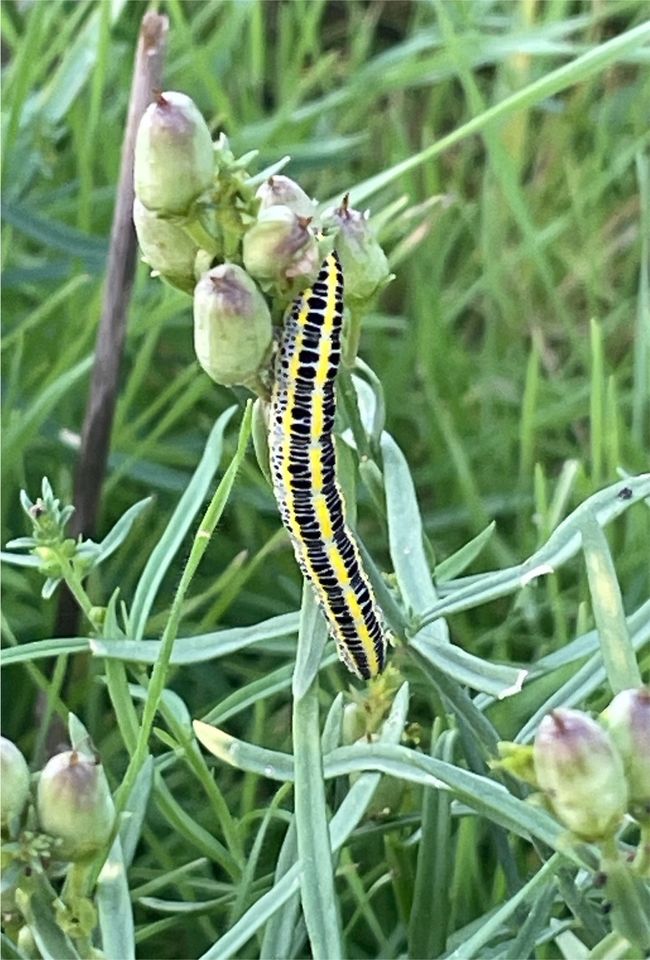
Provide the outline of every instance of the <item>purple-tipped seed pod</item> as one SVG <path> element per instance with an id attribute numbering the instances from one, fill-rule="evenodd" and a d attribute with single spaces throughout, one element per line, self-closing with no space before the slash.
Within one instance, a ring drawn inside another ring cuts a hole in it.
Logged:
<path id="1" fill-rule="evenodd" d="M 386 256 L 375 236 L 370 225 L 367 213 L 362 213 L 349 207 L 347 195 L 340 207 L 329 211 L 324 216 L 323 221 L 324 227 L 336 231 L 334 243 L 343 268 L 345 279 L 346 299 L 363 303 L 371 299 L 386 283 L 390 276 L 390 270 Z"/>
<path id="2" fill-rule="evenodd" d="M 30 776 L 28 767 L 23 755 L 13 742 L 4 737 L 0 737 L 0 767 L 1 781 L 0 804 L 0 818 L 3 828 L 22 813 L 29 794 Z"/>
<path id="3" fill-rule="evenodd" d="M 268 359 L 272 340 L 272 324 L 270 312 L 263 296 L 250 276 L 238 265 L 226 263 L 213 268 L 204 275 L 196 286 L 194 294 L 194 341 L 196 354 L 202 368 L 215 382 L 223 385 L 250 384 Z"/>
<path id="4" fill-rule="evenodd" d="M 298 217 L 288 206 L 276 205 L 261 211 L 258 219 L 245 234 L 243 240 L 243 258 L 246 269 L 252 276 L 261 281 L 281 281 L 298 277 L 313 278 L 321 261 L 317 242 L 310 227 L 309 218 Z"/>
<path id="5" fill-rule="evenodd" d="M 104 847 L 110 838 L 115 819 L 115 811 L 109 787 L 102 767 L 95 759 L 75 750 L 69 750 L 54 756 L 47 763 L 40 776 L 37 793 L 37 810 L 42 831 L 61 841 L 52 852 L 56 859 L 75 861 L 83 860 L 92 856 Z"/>
<path id="6" fill-rule="evenodd" d="M 214 155 L 210 131 L 203 117 L 191 98 L 182 93 L 172 91 L 159 94 L 143 115 L 138 130 L 135 149 L 134 175 L 135 195 L 148 210 L 171 214 L 183 215 L 188 212 L 193 202 L 212 185 L 214 172 Z"/>
<path id="7" fill-rule="evenodd" d="M 178 224 L 161 218 L 154 212 L 149 210 L 136 198 L 134 202 L 133 217 L 139 244 L 145 262 L 156 272 L 166 279 L 171 284 L 188 293 L 192 294 L 196 281 L 194 270 L 194 264 L 199 249 L 197 245 Z"/>
<path id="8" fill-rule="evenodd" d="M 629 689 L 619 692 L 601 715 L 601 719 L 622 757 L 629 794 L 629 811 L 636 818 L 645 822 L 650 821 L 650 688 Z"/>
<path id="9" fill-rule="evenodd" d="M 293 179 L 281 174 L 274 174 L 261 184 L 256 193 L 256 197 L 260 200 L 260 211 L 265 210 L 273 206 L 284 206 L 288 208 L 299 217 L 312 218 L 315 213 L 315 205 L 302 188 Z"/>
<path id="10" fill-rule="evenodd" d="M 581 711 L 565 709 L 558 709 L 545 716 L 538 729 L 534 744 L 534 767 L 539 786 L 545 792 L 556 815 L 572 832 L 584 840 L 597 841 L 611 837 L 619 827 L 627 808 L 627 791 L 622 760 L 611 739 L 599 724 Z"/>

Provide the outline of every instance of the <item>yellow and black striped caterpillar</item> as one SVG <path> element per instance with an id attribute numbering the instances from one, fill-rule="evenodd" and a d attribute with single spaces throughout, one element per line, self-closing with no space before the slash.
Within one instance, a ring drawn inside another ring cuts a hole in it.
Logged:
<path id="1" fill-rule="evenodd" d="M 340 658 L 351 671 L 361 678 L 371 678 L 383 669 L 387 643 L 387 631 L 353 536 L 346 523 L 343 498 L 337 482 L 333 430 L 335 410 L 335 378 L 340 360 L 343 307 L 343 273 L 335 251 L 325 258 L 315 283 L 296 299 L 286 318 L 275 361 L 275 376 L 271 402 L 269 442 L 272 481 L 283 523 L 288 530 L 300 568 L 312 584 L 338 648 Z"/>

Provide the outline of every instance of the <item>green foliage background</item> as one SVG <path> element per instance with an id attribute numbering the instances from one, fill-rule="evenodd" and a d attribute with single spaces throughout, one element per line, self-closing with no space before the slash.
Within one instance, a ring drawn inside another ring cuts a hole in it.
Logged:
<path id="1" fill-rule="evenodd" d="M 387 428 L 407 455 L 434 567 L 496 519 L 496 529 L 468 573 L 512 565 L 532 554 L 571 509 L 621 474 L 648 470 L 650 326 L 647 264 L 650 229 L 648 36 L 620 48 L 605 45 L 643 23 L 649 8 L 640 2 L 356 2 L 167 2 L 159 6 L 171 18 L 164 86 L 191 94 L 215 131 L 226 130 L 235 153 L 258 149 L 260 169 L 289 153 L 288 173 L 321 202 L 350 190 L 358 206 L 370 205 L 396 277 L 364 326 L 361 353 L 384 385 Z M 3 3 L 4 70 L 2 543 L 26 532 L 18 495 L 22 487 L 35 497 L 45 474 L 65 503 L 71 496 L 76 441 L 83 418 L 137 31 L 146 3 Z M 128 605 L 143 568 L 189 482 L 215 419 L 233 403 L 233 393 L 206 378 L 193 357 L 189 299 L 148 276 L 141 265 L 131 306 L 123 376 L 98 534 L 105 532 L 130 505 L 151 493 L 156 499 L 126 543 L 87 583 L 92 601 L 103 605 L 117 587 Z M 196 856 L 215 862 L 205 838 L 219 829 L 185 766 L 167 761 L 166 783 L 181 810 L 162 799 L 148 817 L 131 875 L 142 956 L 199 956 L 268 885 L 282 831 L 280 818 L 270 826 L 242 901 L 218 870 L 204 863 L 163 887 L 164 878 Z M 300 608 L 301 581 L 269 488 L 249 454 L 183 608 L 183 636 L 250 624 Z M 584 566 L 577 559 L 532 589 L 453 616 L 449 621 L 453 642 L 488 660 L 534 663 L 593 626 Z M 409 837 L 418 825 L 422 802 L 416 792 L 405 801 L 394 831 L 369 824 L 359 877 L 353 848 L 341 863 L 350 956 L 399 955 L 408 925 Z M 474 922 L 518 886 L 497 865 L 488 832 L 470 818 L 453 829 L 457 867 L 449 866 L 450 931 Z M 282 640 L 171 673 L 169 683 L 195 718 L 290 660 L 294 644 Z M 101 677 L 101 661 L 80 654 L 69 661 L 55 712 L 75 711 L 87 725 L 116 786 L 128 760 Z M 46 748 L 38 729 L 36 690 L 50 688 L 50 660 L 3 670 L 3 729 L 38 767 Z M 5 566 L 3 644 L 12 645 L 53 637 L 57 600 L 40 601 L 41 577 L 33 570 Z M 640 504 L 611 528 L 610 541 L 626 613 L 648 600 L 648 511 Z M 219 785 L 250 849 L 272 793 L 264 777 L 217 767 Z M 225 724 L 240 738 L 278 750 L 290 750 L 288 694 L 285 689 Z M 385 522 L 359 482 L 359 530 L 380 569 L 391 570 Z M 160 637 L 190 544 L 189 535 L 167 571 L 145 636 Z M 415 672 L 410 716 L 428 752 L 436 699 Z M 533 709 L 515 700 L 498 705 L 491 717 L 502 737 L 514 736 Z M 159 890 L 169 900 L 225 899 L 226 905 L 190 914 L 139 901 Z M 584 74 L 578 66 L 556 87 L 552 71 L 599 47 L 606 52 Z M 348 684 L 342 668 L 333 665 L 323 676 L 322 706 Z M 601 708 L 609 698 L 601 685 L 585 705 Z M 533 956 L 559 956 L 553 938 Z M 229 455 L 235 451 L 234 420 L 226 433 Z"/>

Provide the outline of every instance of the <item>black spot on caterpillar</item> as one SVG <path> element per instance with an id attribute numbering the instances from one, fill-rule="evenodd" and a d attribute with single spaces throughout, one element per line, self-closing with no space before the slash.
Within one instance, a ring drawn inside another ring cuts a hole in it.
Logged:
<path id="1" fill-rule="evenodd" d="M 336 478 L 335 446 L 332 434 L 335 411 L 335 378 L 340 360 L 343 307 L 343 274 L 336 252 L 326 256 L 314 285 L 301 293 L 287 315 L 277 352 L 271 404 L 269 441 L 271 477 L 282 520 L 289 533 L 301 571 L 312 584 L 343 663 L 360 678 L 371 678 L 383 670 L 388 634 L 354 538 L 346 522 L 344 503 Z"/>

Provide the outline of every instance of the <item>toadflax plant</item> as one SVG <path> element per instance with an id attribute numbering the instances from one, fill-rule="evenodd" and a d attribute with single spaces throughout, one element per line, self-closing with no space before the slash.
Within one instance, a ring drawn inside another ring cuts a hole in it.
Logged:
<path id="1" fill-rule="evenodd" d="M 8 954 L 38 957 L 344 957 L 642 957 L 648 952 L 647 692 L 639 688 L 650 614 L 637 586 L 623 597 L 603 528 L 639 517 L 650 492 L 649 474 L 629 475 L 603 486 L 563 472 L 553 495 L 539 479 L 537 546 L 517 562 L 493 522 L 444 558 L 428 541 L 429 505 L 419 503 L 408 459 L 431 497 L 439 495 L 418 458 L 418 436 L 407 459 L 386 426 L 424 402 L 415 391 L 432 341 L 441 368 L 459 317 L 441 318 L 450 304 L 430 302 L 431 325 L 415 331 L 423 366 L 402 384 L 359 360 L 360 329 L 392 277 L 391 269 L 417 240 L 420 210 L 388 198 L 371 219 L 349 199 L 373 192 L 362 184 L 337 183 L 335 199 L 321 205 L 277 163 L 258 171 L 255 152 L 237 157 L 223 133 L 213 142 L 208 124 L 186 93 L 158 94 L 141 123 L 136 147 L 134 220 L 142 255 L 154 278 L 184 293 L 189 328 L 181 330 L 210 381 L 257 397 L 220 415 L 169 519 L 156 504 L 161 529 L 145 559 L 128 547 L 150 501 L 135 503 L 100 542 L 69 536 L 70 513 L 45 479 L 35 500 L 22 494 L 27 536 L 10 542 L 4 560 L 42 577 L 44 600 L 65 582 L 86 616 L 81 636 L 39 638 L 6 647 L 3 664 L 25 664 L 49 695 L 43 733 L 6 748 L 9 791 L 3 802 L 3 906 Z M 488 512 L 473 486 L 450 411 L 427 384 L 427 430 L 445 434 L 440 460 L 453 461 L 468 500 Z M 276 492 L 288 539 L 277 524 L 260 554 L 230 557 L 229 526 L 244 532 L 254 520 L 275 525 L 269 483 Z M 565 623 L 559 604 L 577 633 L 543 654 L 514 636 L 518 624 Z M 50 717 L 76 695 L 95 742 L 72 712 L 66 740 L 45 752 Z M 496 642 L 482 627 L 486 604 L 503 616 L 510 598 L 517 598 Z M 300 605 L 284 554 L 291 541 L 305 577 Z M 130 579 L 119 591 L 102 563 L 117 550 Z M 271 583 L 262 608 L 249 587 L 254 572 Z M 90 704 L 77 691 L 79 664 L 90 664 Z M 531 364 L 524 414 L 532 417 L 536 369 Z M 224 610 L 237 602 L 236 626 L 223 626 Z M 191 407 L 192 438 L 206 416 Z M 484 561 L 488 547 L 503 561 L 495 571 Z M 37 669 L 53 656 L 58 664 L 51 678 Z M 542 257 L 542 239 L 526 249 L 526 257 Z M 544 104 L 564 88 L 542 85 Z M 209 585 L 203 590 L 194 579 L 201 562 Z M 230 500 L 239 471 L 249 483 Z M 502 189 L 521 215 L 518 191 Z M 549 49 L 544 30 L 529 48 Z M 497 159 L 501 139 L 485 139 Z M 481 92 L 467 85 L 474 110 Z M 477 376 L 476 390 L 493 389 Z"/>

